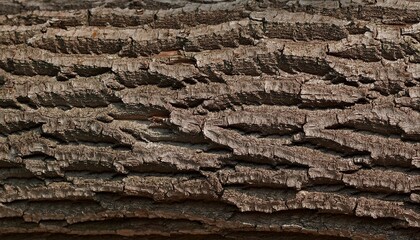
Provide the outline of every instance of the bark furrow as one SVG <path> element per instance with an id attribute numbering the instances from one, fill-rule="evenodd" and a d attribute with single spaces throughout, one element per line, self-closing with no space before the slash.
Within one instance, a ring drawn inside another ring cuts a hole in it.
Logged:
<path id="1" fill-rule="evenodd" d="M 420 239 L 420 2 L 415 0 L 360 0 L 354 1 L 258 0 L 156 0 L 0 1 L 0 239 L 214 239 Z"/>

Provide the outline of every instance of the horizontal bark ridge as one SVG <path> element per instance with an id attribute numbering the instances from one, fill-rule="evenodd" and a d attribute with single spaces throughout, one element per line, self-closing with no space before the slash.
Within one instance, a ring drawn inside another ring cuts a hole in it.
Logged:
<path id="1" fill-rule="evenodd" d="M 0 239 L 82 239 L 88 236 L 93 239 L 240 239 L 251 237 L 258 239 L 420 239 L 420 2 L 415 0 L 297 1 L 150 0 L 0 1 Z"/>

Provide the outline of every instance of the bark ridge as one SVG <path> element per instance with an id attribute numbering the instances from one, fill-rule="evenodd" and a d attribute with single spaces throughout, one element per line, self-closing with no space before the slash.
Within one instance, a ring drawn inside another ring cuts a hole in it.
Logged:
<path id="1" fill-rule="evenodd" d="M 62 1 L 0 0 L 0 239 L 249 239 L 420 239 L 420 2 L 416 0 L 333 0 L 329 1 L 283 0 L 96 0 Z"/>

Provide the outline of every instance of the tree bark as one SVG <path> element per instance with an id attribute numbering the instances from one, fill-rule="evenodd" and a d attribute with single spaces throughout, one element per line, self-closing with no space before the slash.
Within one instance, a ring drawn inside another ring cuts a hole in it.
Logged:
<path id="1" fill-rule="evenodd" d="M 295 1 L 277 0 L 173 0 L 97 0 L 63 1 L 0 0 L 0 143 L 0 239 L 344 239 L 420 239 L 420 2 L 416 0 Z"/>

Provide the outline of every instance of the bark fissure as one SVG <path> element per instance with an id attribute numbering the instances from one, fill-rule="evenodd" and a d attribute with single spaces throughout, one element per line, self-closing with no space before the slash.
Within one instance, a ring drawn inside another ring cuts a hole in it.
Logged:
<path id="1" fill-rule="evenodd" d="M 0 239 L 7 239 L 209 239 L 420 239 L 420 2 L 415 0 L 306 1 L 266 0 L 156 0 L 0 1 Z"/>

